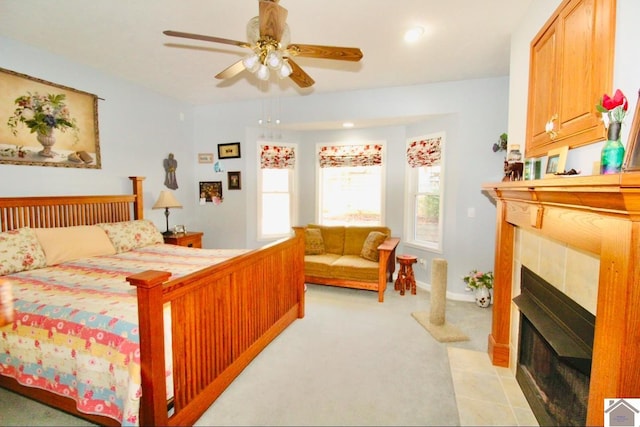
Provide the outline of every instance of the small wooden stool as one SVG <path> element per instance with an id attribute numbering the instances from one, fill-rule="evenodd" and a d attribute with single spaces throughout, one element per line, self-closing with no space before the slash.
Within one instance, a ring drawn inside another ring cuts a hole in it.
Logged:
<path id="1" fill-rule="evenodd" d="M 404 295 L 406 290 L 410 290 L 412 295 L 416 295 L 416 284 L 412 267 L 412 264 L 417 263 L 417 257 L 410 255 L 397 255 L 397 261 L 400 265 L 399 273 L 395 282 L 394 289 L 400 291 L 400 295 Z"/>

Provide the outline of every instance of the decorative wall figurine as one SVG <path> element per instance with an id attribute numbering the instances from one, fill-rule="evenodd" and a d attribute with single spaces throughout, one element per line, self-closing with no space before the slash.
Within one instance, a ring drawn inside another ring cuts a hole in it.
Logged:
<path id="1" fill-rule="evenodd" d="M 170 153 L 167 159 L 163 161 L 165 172 L 165 180 L 164 185 L 168 188 L 174 190 L 178 188 L 177 177 L 176 179 L 177 160 L 175 160 L 173 153 Z"/>

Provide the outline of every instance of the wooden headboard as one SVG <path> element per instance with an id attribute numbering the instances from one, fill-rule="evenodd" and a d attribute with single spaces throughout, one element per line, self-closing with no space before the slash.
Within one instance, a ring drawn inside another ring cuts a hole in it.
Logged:
<path id="1" fill-rule="evenodd" d="M 104 222 L 119 222 L 143 218 L 143 200 L 142 181 L 146 178 L 133 176 L 128 178 L 132 181 L 133 194 L 117 195 L 59 196 L 16 197 L 0 198 L 0 231 L 7 231 L 23 227 L 46 228 L 91 225 Z"/>

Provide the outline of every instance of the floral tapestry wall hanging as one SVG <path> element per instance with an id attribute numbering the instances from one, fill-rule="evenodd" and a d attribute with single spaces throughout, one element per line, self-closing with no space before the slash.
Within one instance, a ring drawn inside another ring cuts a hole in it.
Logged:
<path id="1" fill-rule="evenodd" d="M 0 164 L 5 164 L 89 168 L 101 169 L 97 115 L 97 96 L 92 94 L 8 70 L 0 68 L 0 137 Z"/>

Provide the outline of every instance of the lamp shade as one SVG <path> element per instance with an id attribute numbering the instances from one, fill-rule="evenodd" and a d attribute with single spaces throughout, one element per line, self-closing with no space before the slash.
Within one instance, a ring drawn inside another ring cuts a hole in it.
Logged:
<path id="1" fill-rule="evenodd" d="M 182 208 L 182 206 L 175 198 L 172 192 L 168 191 L 161 191 L 161 192 L 157 200 L 152 209 L 171 208 Z"/>

